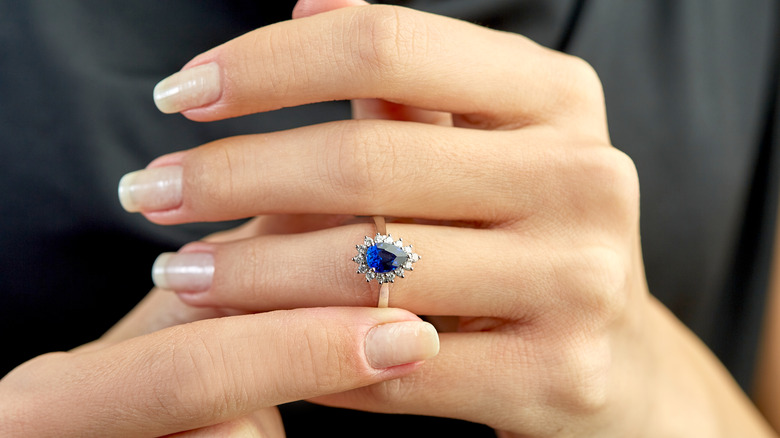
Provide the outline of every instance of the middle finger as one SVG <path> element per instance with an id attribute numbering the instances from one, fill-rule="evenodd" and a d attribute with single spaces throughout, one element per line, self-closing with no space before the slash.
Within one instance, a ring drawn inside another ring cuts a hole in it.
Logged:
<path id="1" fill-rule="evenodd" d="M 371 120 L 367 121 L 342 121 L 274 133 L 227 138 L 155 161 L 145 170 L 129 174 L 120 181 L 120 198 L 127 211 L 141 211 L 152 221 L 163 224 L 228 220 L 267 214 L 330 214 L 377 215 L 444 220 L 463 220 L 498 223 L 514 218 L 517 204 L 528 200 L 518 185 L 518 180 L 541 181 L 544 173 L 538 165 L 528 165 L 537 153 L 551 155 L 548 151 L 523 146 L 552 143 L 541 126 L 520 131 L 482 131 L 405 122 Z M 517 172 L 506 171 L 507 165 L 523 169 Z"/>

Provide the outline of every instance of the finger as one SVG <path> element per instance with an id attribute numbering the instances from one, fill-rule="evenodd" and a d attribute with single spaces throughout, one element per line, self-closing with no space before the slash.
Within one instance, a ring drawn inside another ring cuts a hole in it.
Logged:
<path id="1" fill-rule="evenodd" d="M 379 286 L 375 280 L 367 284 L 365 275 L 356 273 L 358 266 L 351 259 L 357 255 L 356 244 L 361 244 L 365 235 L 374 235 L 373 226 L 353 225 L 311 233 L 286 236 L 267 236 L 221 245 L 198 244 L 187 247 L 180 253 L 162 255 L 155 264 L 155 280 L 158 286 L 180 291 L 179 296 L 190 305 L 234 307 L 250 311 L 326 306 L 377 306 Z M 389 224 L 388 231 L 396 238 L 403 237 L 403 245 L 412 245 L 413 252 L 420 255 L 421 261 L 412 264 L 413 270 L 396 279 L 390 290 L 390 306 L 407 309 L 417 314 L 434 315 L 475 315 L 522 319 L 558 302 L 557 291 L 550 284 L 567 291 L 580 291 L 581 286 L 564 281 L 559 271 L 570 272 L 590 270 L 594 276 L 603 274 L 606 268 L 597 266 L 578 248 L 551 249 L 548 239 L 541 243 L 529 238 L 521 239 L 500 231 L 396 224 Z M 207 280 L 197 272 L 213 272 Z M 583 290 L 579 300 L 591 295 Z"/>
<path id="2" fill-rule="evenodd" d="M 520 36 L 490 30 L 460 21 L 398 7 L 366 6 L 345 8 L 262 28 L 239 37 L 193 59 L 181 72 L 162 81 L 155 89 L 156 104 L 165 112 L 183 112 L 190 119 L 206 121 L 322 101 L 368 98 L 379 98 L 402 104 L 431 110 L 482 117 L 495 127 L 518 126 L 565 115 L 583 103 L 602 102 L 597 78 L 588 64 L 543 48 Z M 557 111 L 545 111 L 552 104 Z"/>
<path id="3" fill-rule="evenodd" d="M 416 374 L 342 393 L 317 398 L 310 401 L 331 406 L 382 413 L 409 414 L 463 419 L 501 430 L 522 430 L 529 436 L 560 436 L 560 424 L 577 424 L 582 415 L 590 416 L 604 401 L 610 357 L 602 352 L 607 346 L 579 347 L 580 339 L 569 339 L 572 349 L 553 348 L 539 339 L 539 330 L 549 330 L 530 325 L 524 329 L 516 325 L 505 325 L 497 331 L 485 332 L 441 334 L 441 350 L 435 361 L 427 361 Z M 550 421 L 552 411 L 558 416 L 557 421 Z"/>
<path id="4" fill-rule="evenodd" d="M 18 368 L 1 381 L 3 392 L 18 401 L 19 423 L 34 421 L 40 430 L 56 430 L 60 436 L 74 436 L 85 430 L 96 436 L 160 435 L 203 427 L 227 421 L 264 407 L 350 389 L 405 375 L 415 370 L 421 361 L 434 356 L 438 350 L 438 338 L 431 326 L 410 313 L 396 309 L 344 309 L 330 308 L 275 312 L 208 320 L 171 328 L 121 343 L 103 350 L 81 355 L 48 355 Z M 35 376 L 34 386 L 26 376 Z M 42 408 L 46 406 L 46 416 L 41 416 Z"/>
<path id="5" fill-rule="evenodd" d="M 518 203 L 529 198 L 517 195 L 524 189 L 506 176 L 521 177 L 526 185 L 540 185 L 532 178 L 550 179 L 547 170 L 530 163 L 537 158 L 569 163 L 572 154 L 556 156 L 555 142 L 545 131 L 489 132 L 412 123 L 374 120 L 337 122 L 274 133 L 228 138 L 156 161 L 146 170 L 131 173 L 122 178 L 119 187 L 120 200 L 127 211 L 141 211 L 152 221 L 165 224 L 198 221 L 216 221 L 268 214 L 323 214 L 378 215 L 432 219 L 498 222 L 514 219 Z M 530 146 L 545 141 L 544 151 Z M 503 170 L 509 166 L 523 167 L 514 172 Z"/>
<path id="6" fill-rule="evenodd" d="M 364 6 L 369 4 L 362 0 L 316 0 L 314 1 L 306 0 L 297 1 L 292 13 L 293 19 L 303 18 L 332 10 L 353 6 Z"/>
<path id="7" fill-rule="evenodd" d="M 404 414 L 457 418 L 494 427 L 500 426 L 498 417 L 509 411 L 506 407 L 511 406 L 515 421 L 534 421 L 534 416 L 530 413 L 543 406 L 544 400 L 537 398 L 536 389 L 541 386 L 539 373 L 534 373 L 532 345 L 521 342 L 506 351 L 499 351 L 511 341 L 508 335 L 485 332 L 481 333 L 440 333 L 441 347 L 437 360 L 425 364 L 415 375 L 346 392 L 315 398 L 308 401 L 329 406 L 383 413 Z M 499 380 L 498 376 L 506 376 L 497 369 L 496 354 L 501 354 L 502 363 L 512 363 L 512 384 L 508 386 L 505 377 Z M 506 394 L 513 389 L 517 394 Z M 505 406 L 497 410 L 495 406 Z"/>
<path id="8" fill-rule="evenodd" d="M 249 414 L 240 418 L 215 425 L 189 431 L 168 435 L 164 438 L 211 438 L 215 437 L 226 438 L 284 438 L 285 434 L 281 417 L 276 408 L 267 408 Z"/>
<path id="9" fill-rule="evenodd" d="M 448 126 L 452 126 L 452 117 L 451 113 L 424 110 L 419 108 L 394 103 L 379 99 L 356 99 L 351 102 L 353 119 L 374 119 L 410 121 Z M 327 0 L 321 1 L 299 0 L 293 10 L 293 19 L 303 18 L 325 12 L 346 7 L 369 5 L 364 0 Z"/>

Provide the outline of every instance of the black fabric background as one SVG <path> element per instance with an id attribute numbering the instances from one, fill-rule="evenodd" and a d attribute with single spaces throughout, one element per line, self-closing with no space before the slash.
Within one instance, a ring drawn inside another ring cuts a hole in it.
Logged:
<path id="1" fill-rule="evenodd" d="M 203 125 L 157 112 L 150 96 L 155 82 L 176 71 L 195 54 L 259 26 L 288 18 L 294 2 L 151 0 L 129 2 L 29 0 L 0 0 L 0 294 L 0 331 L 4 345 L 0 354 L 0 376 L 29 358 L 47 351 L 65 350 L 98 337 L 150 290 L 149 269 L 156 255 L 231 224 L 201 224 L 162 228 L 121 210 L 115 188 L 122 174 L 143 167 L 155 157 L 229 135 L 272 131 L 350 117 L 346 102 L 331 102 Z M 412 0 L 397 3 L 524 34 L 541 43 L 581 56 L 595 66 L 604 84 L 613 143 L 636 160 L 642 189 L 642 227 L 645 262 L 651 291 L 709 344 L 746 389 L 750 383 L 763 306 L 775 223 L 778 165 L 778 2 L 767 0 L 612 1 L 606 0 Z M 353 421 L 373 421 L 387 435 L 438 426 L 441 420 L 372 416 L 295 404 L 283 409 L 290 436 L 300 436 L 313 424 L 346 437 Z M 463 424 L 446 422 L 460 436 L 476 433 Z"/>

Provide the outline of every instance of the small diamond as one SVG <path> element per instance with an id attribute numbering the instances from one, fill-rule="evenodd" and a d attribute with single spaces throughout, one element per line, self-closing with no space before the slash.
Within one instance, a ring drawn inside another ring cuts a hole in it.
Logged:
<path id="1" fill-rule="evenodd" d="M 394 283 L 395 275 L 394 273 L 390 272 L 388 273 L 383 273 L 378 275 L 377 278 L 379 284 L 388 283 Z"/>

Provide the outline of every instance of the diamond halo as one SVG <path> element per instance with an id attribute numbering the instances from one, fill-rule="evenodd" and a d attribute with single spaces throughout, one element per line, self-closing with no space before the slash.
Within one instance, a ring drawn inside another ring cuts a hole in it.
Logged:
<path id="1" fill-rule="evenodd" d="M 377 280 L 379 284 L 394 283 L 396 277 L 405 278 L 405 271 L 413 271 L 413 266 L 421 257 L 412 251 L 412 245 L 404 246 L 401 238 L 395 242 L 391 235 L 378 234 L 373 238 L 366 236 L 363 243 L 356 246 L 358 253 L 352 260 L 358 264 L 357 273 L 365 276 L 367 282 Z"/>

